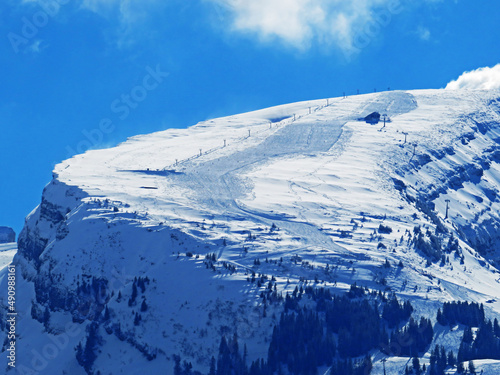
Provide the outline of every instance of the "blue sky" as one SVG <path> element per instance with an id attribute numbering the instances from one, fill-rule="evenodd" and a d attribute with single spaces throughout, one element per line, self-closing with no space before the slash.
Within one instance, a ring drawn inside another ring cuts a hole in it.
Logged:
<path id="1" fill-rule="evenodd" d="M 130 136 L 175 127 L 185 127 L 206 119 L 295 101 L 369 92 L 374 90 L 401 89 L 442 88 L 464 72 L 500 63 L 500 2 L 481 0 L 351 0 L 102 0 L 5 0 L 0 3 L 0 173 L 0 225 L 12 226 L 19 233 L 26 215 L 40 203 L 42 189 L 51 180 L 51 172 L 55 164 L 89 147 L 99 148 L 115 145 Z"/>

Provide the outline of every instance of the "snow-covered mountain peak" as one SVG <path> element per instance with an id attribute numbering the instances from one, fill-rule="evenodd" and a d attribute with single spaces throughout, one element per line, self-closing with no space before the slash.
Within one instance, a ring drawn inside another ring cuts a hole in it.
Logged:
<path id="1" fill-rule="evenodd" d="M 69 354 L 81 339 L 87 326 L 107 309 L 112 312 L 105 325 L 108 332 L 95 363 L 113 374 L 172 368 L 172 354 L 181 354 L 205 369 L 217 347 L 221 332 L 236 332 L 248 344 L 250 358 L 263 357 L 271 326 L 281 311 L 276 305 L 266 314 L 259 297 L 262 287 L 248 281 L 254 274 L 267 275 L 276 281 L 276 290 L 285 294 L 308 280 L 337 291 L 347 289 L 353 282 L 373 289 L 394 291 L 402 298 L 411 299 L 419 313 L 431 316 L 443 301 L 462 299 L 484 303 L 491 314 L 500 312 L 499 271 L 500 213 L 500 91 L 421 90 L 388 92 L 302 102 L 206 121 L 184 130 L 174 129 L 132 138 L 114 148 L 86 152 L 56 166 L 53 181 L 45 188 L 41 205 L 28 218 L 20 239 L 16 261 L 23 275 L 22 290 L 32 297 L 18 307 L 28 312 L 19 343 L 28 353 L 65 329 L 67 322 L 76 321 L 81 332 L 73 337 Z M 72 355 L 59 362 L 49 361 L 46 368 L 55 373 L 83 371 Z M 376 111 L 381 119 L 376 125 L 362 120 Z M 51 315 L 44 328 L 49 334 L 40 335 L 45 314 Z M 107 367 L 107 358 L 116 359 L 113 369 Z M 142 311 L 141 300 L 146 301 L 147 310 Z M 143 323 L 136 322 L 140 311 Z"/>

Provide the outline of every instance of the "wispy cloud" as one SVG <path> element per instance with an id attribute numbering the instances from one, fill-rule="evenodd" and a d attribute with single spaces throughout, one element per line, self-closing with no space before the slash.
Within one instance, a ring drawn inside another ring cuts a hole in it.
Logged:
<path id="1" fill-rule="evenodd" d="M 53 18 L 57 17 L 63 7 L 71 5 L 72 10 L 78 10 L 86 12 L 91 12 L 101 17 L 106 18 L 109 22 L 109 27 L 104 30 L 108 39 L 119 46 L 132 45 L 139 40 L 152 17 L 160 13 L 166 6 L 180 0 L 65 0 L 18 0 L 18 5 L 31 7 L 32 14 L 26 22 L 32 22 L 36 26 L 29 26 L 29 30 L 37 29 L 27 37 L 23 30 L 22 35 L 8 36 L 15 51 L 25 50 L 36 53 L 41 52 L 47 45 L 40 42 L 32 40 L 39 30 Z M 38 17 L 36 21 L 31 20 Z M 43 26 L 38 25 L 43 22 Z"/>
<path id="2" fill-rule="evenodd" d="M 456 80 L 452 81 L 447 84 L 446 89 L 451 90 L 464 89 L 477 90 L 496 89 L 500 89 L 500 63 L 495 66 L 490 68 L 490 67 L 479 68 L 479 69 L 473 71 L 465 72 Z"/>
<path id="3" fill-rule="evenodd" d="M 28 52 L 29 51 L 33 53 L 38 53 L 42 52 L 46 47 L 47 49 L 47 45 L 42 42 L 44 41 L 36 39 L 28 48 Z"/>
<path id="4" fill-rule="evenodd" d="M 233 31 L 248 32 L 254 33 L 263 40 L 267 40 L 273 38 L 277 38 L 284 42 L 297 47 L 305 47 L 313 37 L 315 30 L 314 25 L 324 25 L 326 15 L 324 10 L 317 1 L 311 0 L 295 1 L 297 0 L 254 0 L 250 1 L 240 0 L 214 0 L 214 2 L 229 10 L 231 14 Z"/>
<path id="5" fill-rule="evenodd" d="M 140 42 L 141 38 L 149 29 L 148 23 L 153 15 L 160 14 L 164 7 L 174 1 L 172 0 L 81 0 L 80 9 L 92 12 L 111 21 L 111 26 L 108 30 L 110 39 L 120 48 L 133 46 Z"/>
<path id="6" fill-rule="evenodd" d="M 103 16 L 113 16 L 117 14 L 122 22 L 125 24 L 133 23 L 144 19 L 152 10 L 152 6 L 161 4 L 161 1 L 157 0 L 82 0 L 81 7 Z"/>
<path id="7" fill-rule="evenodd" d="M 335 47 L 342 51 L 348 59 L 354 54 L 358 53 L 379 36 L 392 21 L 394 17 L 405 9 L 424 3 L 438 2 L 443 0 L 422 0 L 418 3 L 414 0 L 198 0 L 212 5 L 219 16 L 218 20 L 228 32 L 248 35 L 263 43 L 275 42 L 304 52 L 314 45 Z M 162 7 L 177 2 L 182 5 L 182 0 L 78 0 L 74 2 L 82 9 L 119 21 L 119 29 L 116 33 L 121 44 L 134 39 L 134 34 L 144 26 L 152 14 L 157 14 Z M 431 36 L 428 29 L 420 28 L 417 33 L 422 40 L 428 40 Z M 21 0 L 25 2 L 43 2 L 48 0 Z"/>
<path id="8" fill-rule="evenodd" d="M 266 42 L 276 41 L 300 50 L 305 50 L 315 43 L 323 45 L 333 45 L 344 51 L 358 50 L 360 45 L 364 45 L 390 23 L 394 15 L 400 13 L 410 1 L 398 0 L 255 0 L 208 0 L 226 9 L 231 14 L 230 25 L 230 30 L 234 32 L 247 33 L 257 36 L 259 40 Z"/>
<path id="9" fill-rule="evenodd" d="M 141 18 L 144 18 L 151 10 L 151 5 L 159 4 L 163 3 L 159 0 L 79 0 L 75 1 L 49 0 L 21 0 L 21 4 L 39 4 L 42 10 L 60 8 L 62 4 L 71 3 L 83 10 L 87 10 L 105 17 L 114 17 L 118 16 L 123 22 L 133 22 Z"/>
<path id="10" fill-rule="evenodd" d="M 417 31 L 417 34 L 420 39 L 424 41 L 429 41 L 431 37 L 431 33 L 429 29 L 425 27 L 421 26 L 420 26 Z"/>

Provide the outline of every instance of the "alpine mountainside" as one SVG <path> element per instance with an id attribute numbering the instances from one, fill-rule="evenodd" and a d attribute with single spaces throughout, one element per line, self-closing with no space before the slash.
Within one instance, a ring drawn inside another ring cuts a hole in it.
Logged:
<path id="1" fill-rule="evenodd" d="M 184 130 L 173 129 L 132 138 L 114 148 L 85 152 L 54 167 L 53 179 L 44 190 L 41 203 L 28 217 L 19 238 L 16 258 L 17 366 L 11 369 L 4 354 L 0 366 L 10 374 L 210 374 L 363 374 L 402 373 L 429 374 L 454 373 L 469 369 L 491 374 L 500 373 L 500 195 L 500 91 L 421 90 L 386 92 L 296 103 L 203 122 Z M 7 298 L 1 310 L 2 352 L 8 351 Z M 8 290 L 5 268 L 0 276 L 2 292 Z"/>
<path id="2" fill-rule="evenodd" d="M 11 243 L 15 242 L 16 236 L 16 235 L 13 229 L 9 227 L 6 227 L 0 226 L 0 243 L 2 244 L 7 243 Z"/>

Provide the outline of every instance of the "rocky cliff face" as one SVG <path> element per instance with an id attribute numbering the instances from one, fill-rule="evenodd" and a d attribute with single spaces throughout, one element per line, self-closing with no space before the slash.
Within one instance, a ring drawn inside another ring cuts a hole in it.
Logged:
<path id="1" fill-rule="evenodd" d="M 11 243 L 16 241 L 16 235 L 13 229 L 9 227 L 0 227 L 0 243 Z"/>

